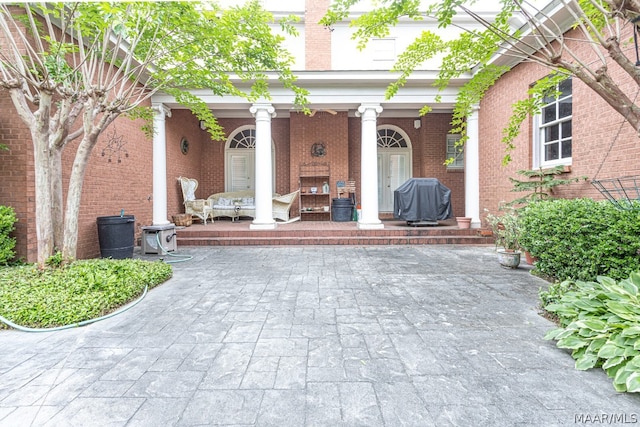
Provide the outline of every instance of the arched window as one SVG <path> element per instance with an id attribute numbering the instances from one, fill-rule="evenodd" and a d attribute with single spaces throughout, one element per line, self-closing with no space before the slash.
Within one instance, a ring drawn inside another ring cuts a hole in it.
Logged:
<path id="1" fill-rule="evenodd" d="M 379 148 L 407 148 L 408 146 L 407 140 L 405 138 L 400 132 L 392 128 L 383 128 L 378 128 L 377 135 L 377 144 Z"/>
<path id="2" fill-rule="evenodd" d="M 238 149 L 255 149 L 255 128 L 248 128 L 240 131 L 233 135 L 229 143 L 229 148 Z"/>

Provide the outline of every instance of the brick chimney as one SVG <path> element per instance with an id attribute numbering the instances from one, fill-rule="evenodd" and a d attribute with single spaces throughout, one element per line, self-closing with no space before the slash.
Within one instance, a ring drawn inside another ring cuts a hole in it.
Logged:
<path id="1" fill-rule="evenodd" d="M 331 70 L 331 31 L 318 23 L 328 10 L 330 4 L 330 0 L 306 0 L 305 19 L 305 70 L 309 71 L 316 70 Z"/>

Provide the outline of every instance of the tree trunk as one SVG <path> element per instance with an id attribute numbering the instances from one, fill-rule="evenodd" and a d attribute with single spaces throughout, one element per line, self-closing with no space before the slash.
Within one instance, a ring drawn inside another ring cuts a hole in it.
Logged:
<path id="1" fill-rule="evenodd" d="M 48 91 L 41 91 L 37 110 L 32 112 L 26 98 L 21 85 L 15 85 L 9 92 L 17 112 L 20 117 L 30 130 L 33 146 L 35 182 L 35 215 L 34 222 L 36 226 L 37 252 L 37 262 L 42 267 L 48 258 L 54 253 L 55 243 L 53 226 L 54 220 L 52 216 L 53 204 L 51 179 L 52 175 L 51 166 L 57 164 L 61 164 L 58 151 L 51 149 L 50 140 L 50 116 L 52 97 Z"/>
<path id="2" fill-rule="evenodd" d="M 52 148 L 50 155 L 50 173 L 51 203 L 51 212 L 54 244 L 54 250 L 60 250 L 63 246 L 64 229 L 63 226 L 63 201 L 62 178 L 63 174 L 62 167 L 62 154 L 63 148 Z M 52 143 L 50 146 L 55 147 Z"/>
<path id="3" fill-rule="evenodd" d="M 51 172 L 49 168 L 51 163 L 50 158 L 51 154 L 48 145 L 49 141 L 47 132 L 42 132 L 37 127 L 32 133 L 33 146 L 34 150 L 35 182 L 35 217 L 37 244 L 38 248 L 37 261 L 40 266 L 43 266 L 48 258 L 54 253 L 54 242 L 52 208 L 51 187 L 50 182 Z"/>
<path id="4" fill-rule="evenodd" d="M 67 199 L 64 223 L 64 239 L 62 253 L 63 259 L 68 260 L 75 259 L 77 251 L 78 231 L 78 219 L 85 173 L 92 151 L 96 144 L 100 134 L 118 115 L 106 113 L 99 119 L 97 124 L 93 124 L 96 119 L 94 106 L 90 104 L 85 106 L 84 121 L 84 136 L 79 144 L 72 167 L 67 195 Z"/>

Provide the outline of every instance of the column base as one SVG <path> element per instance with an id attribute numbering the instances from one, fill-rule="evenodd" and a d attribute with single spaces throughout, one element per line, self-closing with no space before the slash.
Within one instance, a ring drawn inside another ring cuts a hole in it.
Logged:
<path id="1" fill-rule="evenodd" d="M 251 223 L 249 229 L 252 230 L 272 230 L 277 228 L 277 224 L 275 221 L 271 223 L 254 223 L 256 222 Z"/>
<path id="2" fill-rule="evenodd" d="M 357 225 L 357 229 L 365 230 L 369 230 L 384 229 L 384 226 L 382 222 L 372 223 L 367 223 L 358 221 Z"/>
<path id="3" fill-rule="evenodd" d="M 171 225 L 175 226 L 176 225 L 167 220 L 163 220 L 165 221 L 157 221 L 159 222 L 153 221 L 153 226 L 164 226 Z"/>

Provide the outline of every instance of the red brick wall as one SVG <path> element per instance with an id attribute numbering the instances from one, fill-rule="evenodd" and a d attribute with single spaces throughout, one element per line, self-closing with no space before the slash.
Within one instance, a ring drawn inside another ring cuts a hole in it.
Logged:
<path id="1" fill-rule="evenodd" d="M 328 163 L 330 170 L 330 178 L 329 182 L 331 197 L 337 197 L 337 181 L 345 181 L 350 178 L 349 163 L 349 137 L 348 126 L 349 120 L 346 112 L 339 112 L 335 115 L 325 112 L 319 111 L 312 118 L 301 113 L 292 113 L 290 120 L 291 129 L 290 134 L 290 189 L 299 189 L 299 181 L 300 165 L 306 163 Z M 312 157 L 312 146 L 316 143 L 323 143 L 326 148 L 326 155 L 322 157 Z M 298 209 L 297 202 L 291 209 Z"/>
<path id="2" fill-rule="evenodd" d="M 501 142 L 503 129 L 507 126 L 512 104 L 526 96 L 529 85 L 548 74 L 549 70 L 532 63 L 521 63 L 505 75 L 489 90 L 482 102 L 479 112 L 480 147 L 480 205 L 481 213 L 485 208 L 495 212 L 501 202 L 512 200 L 525 194 L 511 192 L 512 186 L 509 177 L 523 179 L 515 171 L 522 169 L 530 169 L 532 165 L 533 123 L 528 119 L 522 126 L 521 134 L 514 140 L 517 147 L 512 154 L 513 161 L 506 166 L 499 166 L 505 152 Z M 640 154 L 638 150 L 639 138 L 630 125 L 626 124 L 623 117 L 578 79 L 573 78 L 572 152 L 571 172 L 560 176 L 564 178 L 586 176 L 591 180 L 640 174 L 640 165 L 636 160 Z M 560 197 L 583 197 L 604 198 L 589 182 L 582 182 L 558 188 L 554 195 Z M 633 98 L 639 89 L 611 63 L 609 69 L 618 81 Z M 573 44 L 572 48 L 580 55 L 590 55 L 588 44 Z M 573 33 L 568 35 L 567 41 L 577 35 Z"/>
<path id="3" fill-rule="evenodd" d="M 77 258 L 90 258 L 100 256 L 97 233 L 96 218 L 100 216 L 119 215 L 122 208 L 129 215 L 134 215 L 136 219 L 136 236 L 139 237 L 142 226 L 151 224 L 152 212 L 152 141 L 141 132 L 142 120 L 132 121 L 126 118 L 119 118 L 102 133 L 88 163 L 83 188 L 79 218 L 78 249 Z M 66 189 L 77 143 L 66 147 L 63 158 L 64 176 L 63 181 Z M 119 141 L 122 149 L 109 153 L 109 144 L 116 149 L 115 139 Z"/>
<path id="4" fill-rule="evenodd" d="M 167 220 L 172 221 L 172 216 L 180 213 L 184 213 L 183 198 L 181 187 L 177 178 L 181 176 L 198 180 L 199 185 L 196 191 L 196 197 L 205 198 L 210 195 L 207 191 L 203 175 L 209 172 L 204 163 L 205 141 L 210 138 L 208 133 L 200 129 L 198 119 L 189 110 L 175 109 L 171 111 L 171 117 L 166 118 L 167 179 Z M 181 152 L 180 145 L 183 138 L 189 142 L 189 150 L 185 155 Z"/>
<path id="5" fill-rule="evenodd" d="M 0 89 L 0 111 L 4 112 L 0 116 L 0 144 L 7 146 L 9 150 L 0 150 L 0 201 L 0 205 L 10 206 L 15 210 L 18 220 L 15 230 L 11 236 L 17 237 L 15 250 L 18 258 L 33 260 L 37 258 L 37 248 L 35 230 L 35 183 L 33 161 L 33 147 L 28 129 L 14 112 L 14 107 L 7 91 Z"/>
<path id="6" fill-rule="evenodd" d="M 305 70 L 331 70 L 331 32 L 318 23 L 321 18 L 325 15 L 331 1 L 327 0 L 306 0 L 305 9 L 305 27 L 304 31 L 305 43 Z"/>
<path id="7" fill-rule="evenodd" d="M 17 238 L 15 250 L 18 259 L 29 260 L 35 260 L 37 256 L 37 247 L 35 229 L 35 182 L 33 161 L 33 146 L 28 128 L 16 114 L 8 91 L 0 88 L 0 143 L 9 149 L 0 151 L 0 204 L 12 207 L 15 211 L 18 221 L 15 225 L 16 229 L 11 235 Z M 15 39 L 20 39 L 17 33 L 24 32 L 14 28 Z M 6 43 L 4 37 L 0 35 L 0 47 Z M 21 13 L 19 8 L 9 8 L 15 13 Z"/>

